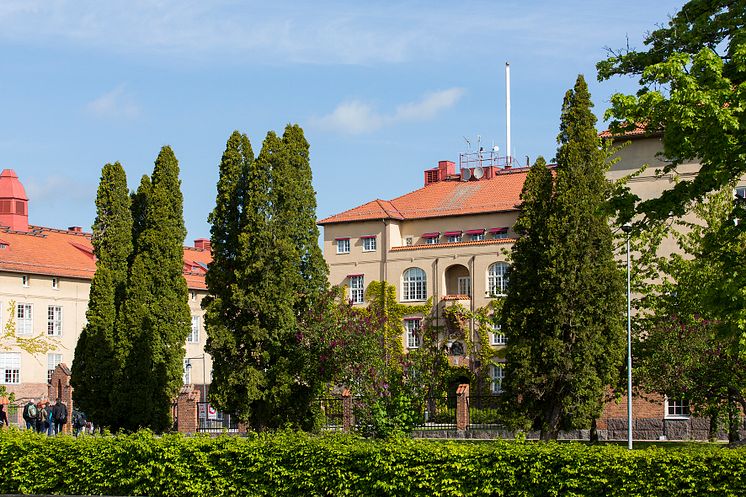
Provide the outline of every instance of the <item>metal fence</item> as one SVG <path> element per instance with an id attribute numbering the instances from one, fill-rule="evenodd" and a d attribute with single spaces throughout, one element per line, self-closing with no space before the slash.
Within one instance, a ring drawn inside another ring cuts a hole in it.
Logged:
<path id="1" fill-rule="evenodd" d="M 442 396 L 424 398 L 420 409 L 421 415 L 421 423 L 415 428 L 419 430 L 432 430 L 455 429 L 456 423 L 456 412 L 457 396 Z"/>
<path id="2" fill-rule="evenodd" d="M 321 416 L 321 428 L 325 431 L 342 431 L 343 429 L 344 410 L 343 403 L 343 399 L 338 397 L 326 397 L 318 399 L 319 409 Z"/>
<path id="3" fill-rule="evenodd" d="M 469 411 L 469 429 L 498 429 L 503 427 L 499 422 L 498 401 L 499 397 L 495 395 L 472 395 L 466 399 Z"/>
<path id="4" fill-rule="evenodd" d="M 198 402 L 198 432 L 211 433 L 238 432 L 238 421 L 235 417 L 217 410 L 210 406 L 208 402 Z"/>

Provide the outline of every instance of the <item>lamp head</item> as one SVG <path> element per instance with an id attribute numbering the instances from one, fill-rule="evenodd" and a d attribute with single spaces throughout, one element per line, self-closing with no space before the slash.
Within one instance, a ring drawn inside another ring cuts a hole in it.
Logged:
<path id="1" fill-rule="evenodd" d="M 621 230 L 625 233 L 629 234 L 632 230 L 632 226 L 631 223 L 627 222 L 621 226 Z"/>

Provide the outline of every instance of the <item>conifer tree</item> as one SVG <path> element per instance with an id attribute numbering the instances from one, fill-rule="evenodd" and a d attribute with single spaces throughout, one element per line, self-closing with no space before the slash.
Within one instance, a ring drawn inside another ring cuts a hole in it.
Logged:
<path id="1" fill-rule="evenodd" d="M 74 399 L 77 406 L 86 413 L 95 424 L 106 426 L 112 424 L 110 399 L 112 374 L 116 369 L 115 348 L 118 341 L 115 326 L 124 295 L 127 276 L 128 262 L 132 249 L 132 220 L 126 175 L 119 162 L 103 166 L 96 200 L 97 214 L 93 227 L 92 243 L 96 260 L 96 270 L 91 285 L 88 309 L 86 313 L 87 323 L 80 336 L 76 347 L 71 380 L 74 390 Z"/>
<path id="2" fill-rule="evenodd" d="M 214 257 L 208 276 L 208 290 L 215 296 L 206 300 L 208 349 L 214 360 L 214 372 L 209 399 L 219 407 L 233 413 L 257 429 L 276 427 L 289 423 L 301 427 L 310 427 L 310 402 L 318 386 L 305 372 L 297 337 L 299 316 L 306 313 L 326 289 L 326 267 L 317 244 L 318 230 L 315 224 L 315 196 L 312 186 L 307 143 L 299 126 L 288 126 L 281 140 L 273 131 L 267 134 L 258 158 L 254 161 L 247 138 L 236 132 L 229 139 L 221 164 L 216 207 L 211 216 Z"/>
<path id="3" fill-rule="evenodd" d="M 160 433 L 171 426 L 171 404 L 176 397 L 182 384 L 183 366 L 186 338 L 190 330 L 190 316 L 187 287 L 183 275 L 183 244 L 186 234 L 183 218 L 183 200 L 180 188 L 178 163 L 170 147 L 164 146 L 156 160 L 140 233 L 136 245 L 137 249 L 132 262 L 122 314 L 122 332 L 129 334 L 128 350 L 123 351 L 124 366 L 115 401 L 118 413 L 125 413 L 120 420 L 120 427 L 131 430 L 146 426 Z"/>
<path id="4" fill-rule="evenodd" d="M 604 176 L 606 153 L 597 136 L 590 95 L 583 77 L 579 76 L 573 90 L 567 91 L 562 110 L 556 176 L 552 194 L 547 173 L 532 170 L 531 181 L 527 178 L 523 193 L 523 209 L 517 226 L 525 232 L 513 250 L 514 265 L 503 314 L 508 339 L 505 387 L 507 401 L 513 403 L 528 422 L 542 431 L 542 439 L 555 439 L 561 429 L 588 428 L 602 410 L 604 389 L 612 382 L 624 358 L 624 332 L 622 324 L 624 296 L 621 274 L 613 257 L 612 236 L 604 206 L 608 187 Z"/>

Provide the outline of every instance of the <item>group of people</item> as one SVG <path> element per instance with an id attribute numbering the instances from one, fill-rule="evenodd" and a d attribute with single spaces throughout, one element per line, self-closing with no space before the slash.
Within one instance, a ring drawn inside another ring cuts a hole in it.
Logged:
<path id="1" fill-rule="evenodd" d="M 50 405 L 49 401 L 36 403 L 32 399 L 24 406 L 22 416 L 26 424 L 26 429 L 32 429 L 40 433 L 45 433 L 50 436 L 62 433 L 64 425 L 68 422 L 68 410 L 66 405 L 57 398 L 54 405 Z"/>

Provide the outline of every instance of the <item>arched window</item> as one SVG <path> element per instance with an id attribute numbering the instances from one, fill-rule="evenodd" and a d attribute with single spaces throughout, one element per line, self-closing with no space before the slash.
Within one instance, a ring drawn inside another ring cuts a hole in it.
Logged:
<path id="1" fill-rule="evenodd" d="M 403 272 L 402 289 L 402 301 L 413 301 L 426 300 L 427 296 L 426 285 L 426 276 L 424 270 L 417 268 L 409 268 Z"/>
<path id="2" fill-rule="evenodd" d="M 488 294 L 491 296 L 505 295 L 506 294 L 509 282 L 509 264 L 502 262 L 498 262 L 489 266 L 488 273 L 488 279 L 487 284 Z"/>

